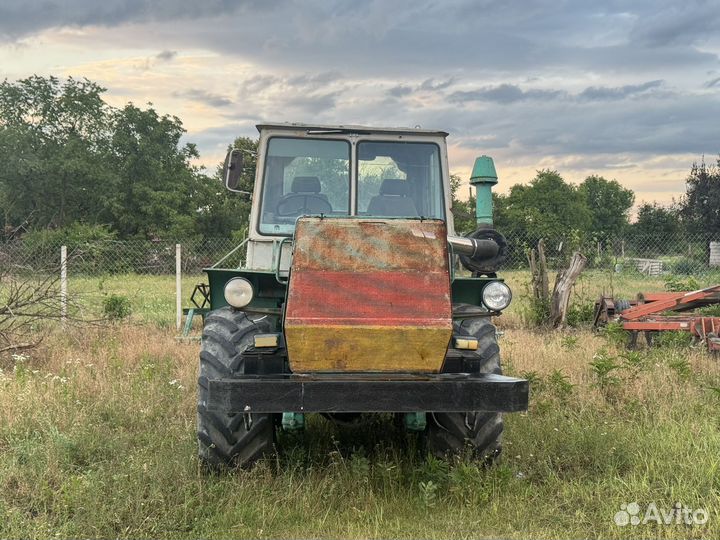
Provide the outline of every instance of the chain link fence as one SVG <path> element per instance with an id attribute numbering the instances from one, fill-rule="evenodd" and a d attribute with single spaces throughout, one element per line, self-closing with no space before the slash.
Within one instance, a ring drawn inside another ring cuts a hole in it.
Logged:
<path id="1" fill-rule="evenodd" d="M 543 239 L 550 268 L 558 268 L 576 249 L 588 258 L 587 268 L 619 272 L 634 272 L 645 276 L 674 275 L 692 275 L 720 271 L 720 235 L 704 234 L 649 235 L 613 238 L 598 240 L 594 238 L 577 239 L 570 236 Z M 161 240 L 124 240 L 80 243 L 68 246 L 68 273 L 89 276 L 130 274 L 149 275 L 175 275 L 175 241 Z M 17 273 L 34 272 L 58 267 L 61 243 L 31 243 L 20 241 L 0 244 L 0 266 Z M 213 265 L 237 246 L 238 242 L 228 238 L 210 238 L 178 242 L 182 245 L 182 273 L 200 275 L 203 269 Z M 537 245 L 538 238 L 508 235 L 508 255 L 503 268 L 515 270 L 528 269 L 528 252 Z"/>
<path id="2" fill-rule="evenodd" d="M 92 316 L 103 313 L 103 306 L 110 296 L 119 295 L 130 299 L 135 314 L 142 314 L 142 318 L 171 325 L 176 322 L 176 303 L 178 276 L 176 272 L 176 242 L 167 240 L 154 241 L 128 240 L 77 243 L 67 245 L 67 277 L 69 294 Z M 576 249 L 588 258 L 585 274 L 597 290 L 611 289 L 618 278 L 625 277 L 641 282 L 653 280 L 656 289 L 659 281 L 682 276 L 692 277 L 699 285 L 720 283 L 720 235 L 700 234 L 692 235 L 679 234 L 675 235 L 650 235 L 604 239 L 567 237 L 543 239 L 549 270 L 562 267 Z M 60 244 L 25 242 L 21 240 L 0 244 L 0 274 L 12 274 L 26 277 L 51 272 L 60 272 Z M 201 269 L 214 265 L 240 243 L 227 237 L 181 241 L 181 305 L 190 306 L 190 296 L 195 285 L 206 280 Z M 538 238 L 508 234 L 508 256 L 503 268 L 507 275 L 522 276 L 529 270 L 528 252 L 537 245 Z M 242 249 L 222 263 L 225 268 L 238 266 Z"/>

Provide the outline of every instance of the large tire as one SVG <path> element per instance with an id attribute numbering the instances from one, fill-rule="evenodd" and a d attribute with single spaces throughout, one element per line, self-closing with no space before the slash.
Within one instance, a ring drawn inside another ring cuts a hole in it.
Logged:
<path id="1" fill-rule="evenodd" d="M 504 424 L 501 413 L 477 411 L 442 413 L 437 412 L 429 414 L 427 432 L 427 447 L 432 454 L 440 458 L 461 454 L 469 450 L 473 456 L 489 463 L 493 462 L 500 454 Z M 497 342 L 496 329 L 487 316 L 456 321 L 454 325 L 454 334 L 474 337 L 478 338 L 478 348 L 476 352 L 479 358 L 477 373 L 501 374 L 500 351 Z"/>
<path id="2" fill-rule="evenodd" d="M 237 378 L 243 376 L 245 367 L 240 353 L 253 344 L 253 335 L 260 333 L 267 333 L 273 330 L 269 317 L 252 317 L 228 307 L 210 312 L 206 318 L 202 338 L 198 387 L 197 423 L 198 455 L 200 462 L 210 469 L 217 470 L 230 465 L 249 467 L 256 461 L 273 450 L 275 429 L 272 415 L 254 413 L 249 415 L 207 410 L 208 380 L 222 378 Z"/>

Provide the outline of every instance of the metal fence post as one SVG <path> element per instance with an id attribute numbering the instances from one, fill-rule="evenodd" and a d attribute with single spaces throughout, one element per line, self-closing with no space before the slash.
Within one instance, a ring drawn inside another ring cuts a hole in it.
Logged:
<path id="1" fill-rule="evenodd" d="M 60 296 L 61 320 L 63 324 L 66 322 L 67 314 L 67 247 L 62 244 L 60 251 Z"/>
<path id="2" fill-rule="evenodd" d="M 182 270 L 181 261 L 181 244 L 177 243 L 176 246 L 176 327 L 178 331 L 181 329 L 182 319 L 182 306 L 181 283 L 181 274 Z"/>

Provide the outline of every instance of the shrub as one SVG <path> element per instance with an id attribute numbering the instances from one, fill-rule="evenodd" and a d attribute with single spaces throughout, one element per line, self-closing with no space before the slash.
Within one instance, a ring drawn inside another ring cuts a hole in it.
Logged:
<path id="1" fill-rule="evenodd" d="M 569 306 L 567 314 L 567 324 L 572 327 L 577 327 L 592 323 L 594 318 L 595 310 L 593 302 L 574 302 Z"/>
<path id="2" fill-rule="evenodd" d="M 106 318 L 113 321 L 122 320 L 130 316 L 132 312 L 130 300 L 126 297 L 121 295 L 112 294 L 103 299 L 103 312 Z"/>
<path id="3" fill-rule="evenodd" d="M 692 276 L 684 278 L 672 275 L 665 278 L 665 290 L 672 292 L 677 292 L 697 290 L 700 286 L 697 280 Z"/>

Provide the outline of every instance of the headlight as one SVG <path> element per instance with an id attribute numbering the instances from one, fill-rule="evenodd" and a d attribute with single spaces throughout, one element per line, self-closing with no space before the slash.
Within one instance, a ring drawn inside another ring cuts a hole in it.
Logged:
<path id="1" fill-rule="evenodd" d="M 496 311 L 500 311 L 508 307 L 512 299 L 512 294 L 510 288 L 506 285 L 504 283 L 495 281 L 485 286 L 482 292 L 482 299 L 483 303 L 489 310 Z"/>
<path id="2" fill-rule="evenodd" d="M 224 289 L 224 295 L 225 299 L 229 305 L 236 308 L 240 308 L 244 307 L 250 303 L 254 295 L 254 291 L 251 283 L 247 279 L 240 277 L 235 277 L 227 282 Z"/>

